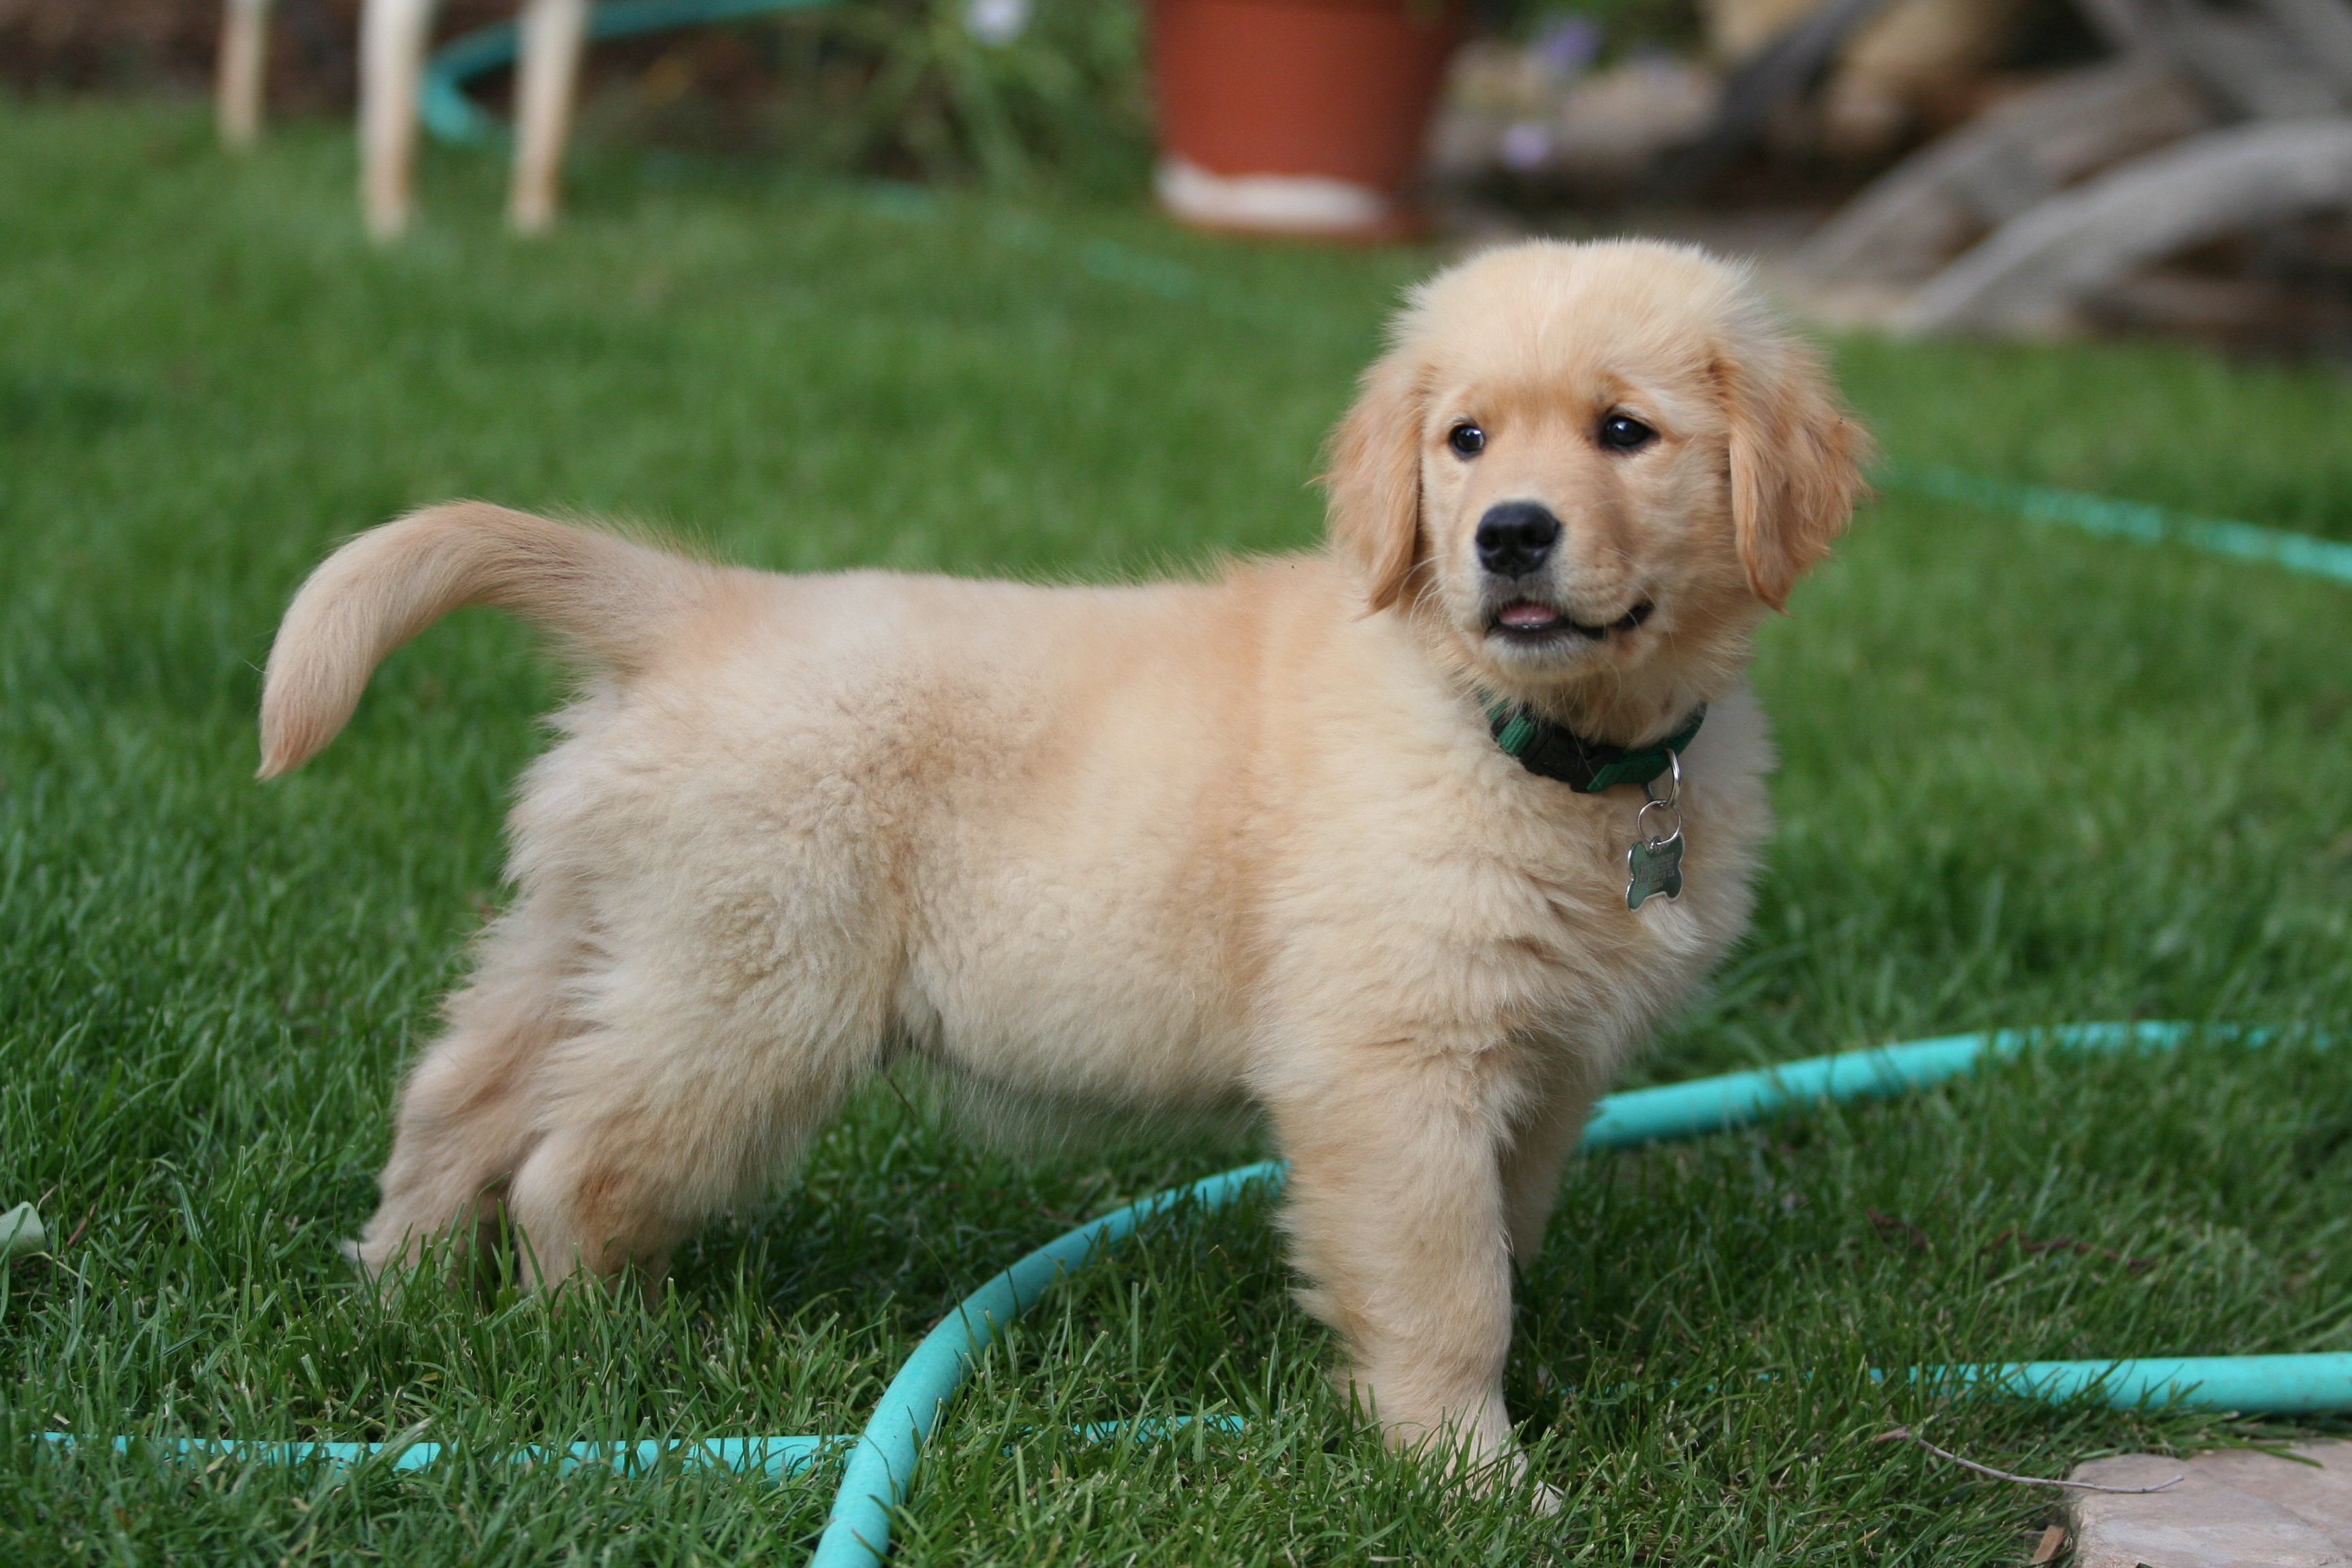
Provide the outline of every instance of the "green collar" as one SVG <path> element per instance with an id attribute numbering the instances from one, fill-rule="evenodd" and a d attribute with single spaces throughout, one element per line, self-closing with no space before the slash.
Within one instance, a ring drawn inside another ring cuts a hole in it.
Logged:
<path id="1" fill-rule="evenodd" d="M 1697 734 L 1707 710 L 1701 703 L 1674 734 L 1648 747 L 1633 750 L 1581 738 L 1567 728 L 1482 689 L 1477 693 L 1497 746 L 1534 773 L 1562 782 L 1581 793 L 1596 794 L 1620 784 L 1648 784 L 1670 768 L 1670 753 L 1681 753 Z"/>

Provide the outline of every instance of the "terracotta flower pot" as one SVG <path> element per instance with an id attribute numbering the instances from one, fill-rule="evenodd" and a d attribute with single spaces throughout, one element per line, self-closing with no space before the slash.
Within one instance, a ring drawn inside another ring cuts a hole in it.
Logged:
<path id="1" fill-rule="evenodd" d="M 1380 238 L 1415 230 L 1419 224 L 1402 195 L 1421 159 L 1427 126 L 1450 55 L 1465 33 L 1466 9 L 1461 0 L 1151 0 L 1150 52 L 1158 94 L 1161 154 L 1155 184 L 1162 205 L 1181 221 L 1206 227 Z"/>

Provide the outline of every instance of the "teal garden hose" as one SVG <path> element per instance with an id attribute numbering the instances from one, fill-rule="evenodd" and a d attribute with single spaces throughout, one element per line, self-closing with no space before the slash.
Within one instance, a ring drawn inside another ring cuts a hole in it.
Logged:
<path id="1" fill-rule="evenodd" d="M 419 115 L 427 131 L 441 142 L 461 145 L 477 145 L 495 140 L 502 131 L 496 120 L 466 95 L 463 84 L 483 74 L 512 65 L 519 56 L 518 24 L 509 21 L 488 26 L 459 37 L 431 54 L 419 83 Z M 829 0 L 605 0 L 591 8 L 588 37 L 599 40 L 827 4 Z"/>
<path id="2" fill-rule="evenodd" d="M 2196 517 L 2155 506 L 2043 485 L 2018 483 L 1940 466 L 1895 464 L 1874 477 L 1883 487 L 2012 514 L 2041 523 L 2059 523 L 2096 533 L 2147 543 L 2172 542 L 2213 553 L 2276 565 L 2294 573 L 2352 584 L 2352 544 L 2234 521 Z"/>

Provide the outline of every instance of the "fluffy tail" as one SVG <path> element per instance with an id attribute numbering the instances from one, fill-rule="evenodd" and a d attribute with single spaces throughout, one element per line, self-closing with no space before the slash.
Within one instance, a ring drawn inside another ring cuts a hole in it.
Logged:
<path id="1" fill-rule="evenodd" d="M 599 531 L 480 502 L 464 501 L 429 508 L 364 533 L 341 547 L 310 575 L 289 609 L 269 655 L 261 710 L 262 778 L 276 776 L 301 763 L 331 742 L 348 721 L 373 670 L 383 658 L 450 609 L 478 604 L 496 605 L 559 633 L 585 658 L 624 677 L 636 670 L 718 585 L 721 571 Z"/>

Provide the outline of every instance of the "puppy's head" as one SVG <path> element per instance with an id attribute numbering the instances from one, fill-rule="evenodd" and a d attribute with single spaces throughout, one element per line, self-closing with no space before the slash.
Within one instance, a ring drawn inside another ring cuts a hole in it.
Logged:
<path id="1" fill-rule="evenodd" d="M 1843 413 L 1814 354 L 1775 320 L 1741 272 L 1683 246 L 1627 242 L 1576 245 L 1539 242 L 1489 251 L 1421 286 L 1393 325 L 1391 349 L 1366 374 L 1360 400 L 1335 434 L 1327 479 L 1333 541 L 1357 568 L 1370 609 L 1401 605 L 1433 626 L 1481 681 L 1537 700 L 1601 679 L 1615 687 L 1648 672 L 1705 686 L 1737 665 L 1757 618 L 1778 607 L 1844 525 L 1856 493 L 1866 437 Z"/>

